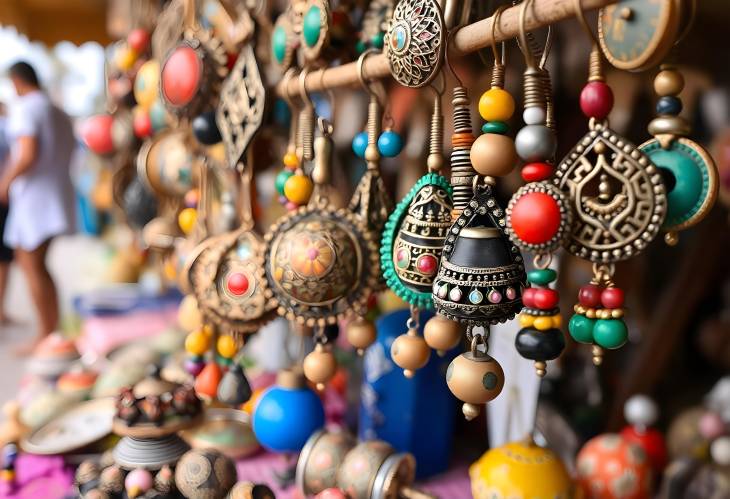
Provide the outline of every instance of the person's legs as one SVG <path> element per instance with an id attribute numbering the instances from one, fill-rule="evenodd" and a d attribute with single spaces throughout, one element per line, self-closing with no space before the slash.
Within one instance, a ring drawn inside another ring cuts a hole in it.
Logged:
<path id="1" fill-rule="evenodd" d="M 2 236 L 4 233 L 5 222 L 8 214 L 8 206 L 5 204 L 0 204 L 0 325 L 5 325 L 15 322 L 9 318 L 5 311 L 5 305 L 4 300 L 9 276 L 10 264 L 13 259 L 13 250 L 3 243 Z"/>
<path id="2" fill-rule="evenodd" d="M 51 240 L 48 240 L 37 248 L 31 251 L 16 248 L 15 259 L 25 275 L 38 316 L 39 322 L 39 335 L 28 348 L 24 349 L 18 353 L 26 353 L 57 328 L 59 317 L 58 298 L 56 288 L 51 276 L 47 269 L 45 260 Z"/>

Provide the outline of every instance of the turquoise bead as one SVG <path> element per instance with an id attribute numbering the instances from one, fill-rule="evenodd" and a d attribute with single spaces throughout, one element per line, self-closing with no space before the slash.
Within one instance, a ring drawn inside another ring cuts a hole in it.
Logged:
<path id="1" fill-rule="evenodd" d="M 280 195 L 284 195 L 284 187 L 287 181 L 294 173 L 290 170 L 284 169 L 277 174 L 275 181 L 275 186 L 277 191 Z"/>
<path id="2" fill-rule="evenodd" d="M 281 25 L 274 30 L 272 37 L 272 48 L 273 54 L 277 62 L 281 64 L 284 60 L 286 53 L 287 39 L 287 35 L 285 30 Z"/>
<path id="3" fill-rule="evenodd" d="M 594 337 L 594 328 L 596 321 L 595 319 L 591 319 L 581 314 L 574 314 L 570 319 L 568 327 L 571 337 L 576 341 L 582 343 L 593 343 Z"/>
<path id="4" fill-rule="evenodd" d="M 395 157 L 401 152 L 403 144 L 400 135 L 395 132 L 387 129 L 386 131 L 382 132 L 377 143 L 380 154 L 386 157 Z"/>
<path id="5" fill-rule="evenodd" d="M 371 38 L 371 43 L 373 47 L 380 49 L 382 49 L 384 44 L 384 34 L 383 32 L 379 32 Z"/>
<path id="6" fill-rule="evenodd" d="M 507 133 L 509 129 L 508 125 L 506 123 L 498 121 L 493 121 L 487 122 L 482 126 L 482 133 L 493 133 L 503 135 Z"/>
<path id="7" fill-rule="evenodd" d="M 529 282 L 541 286 L 545 286 L 552 282 L 556 280 L 557 274 L 555 270 L 551 269 L 534 269 L 536 270 L 528 271 L 527 278 Z"/>
<path id="8" fill-rule="evenodd" d="M 367 44 L 362 40 L 358 40 L 355 48 L 358 55 L 361 55 L 367 48 Z"/>
<path id="9" fill-rule="evenodd" d="M 313 47 L 319 41 L 321 26 L 321 9 L 317 6 L 312 6 L 305 15 L 303 21 L 303 33 L 305 42 L 309 47 Z"/>
<path id="10" fill-rule="evenodd" d="M 357 134 L 353 139 L 352 144 L 352 148 L 357 157 L 361 158 L 365 158 L 365 153 L 368 143 L 368 137 L 367 132 L 364 131 Z"/>
<path id="11" fill-rule="evenodd" d="M 167 126 L 167 114 L 166 109 L 163 103 L 159 99 L 152 104 L 149 112 L 151 124 L 155 132 L 159 131 Z"/>
<path id="12" fill-rule="evenodd" d="M 610 349 L 616 349 L 625 344 L 628 338 L 628 333 L 626 325 L 622 319 L 600 319 L 595 322 L 593 332 L 594 340 L 596 344 L 603 348 Z"/>

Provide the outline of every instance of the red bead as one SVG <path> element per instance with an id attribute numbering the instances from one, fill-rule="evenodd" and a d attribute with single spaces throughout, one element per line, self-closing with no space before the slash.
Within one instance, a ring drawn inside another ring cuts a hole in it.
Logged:
<path id="1" fill-rule="evenodd" d="M 559 300 L 559 295 L 557 291 L 552 289 L 545 288 L 535 289 L 534 302 L 536 308 L 544 310 L 548 310 L 557 307 Z"/>
<path id="2" fill-rule="evenodd" d="M 601 289 L 598 285 L 590 284 L 581 287 L 579 291 L 578 298 L 580 304 L 584 307 L 590 308 L 594 308 L 598 307 L 601 301 Z"/>
<path id="3" fill-rule="evenodd" d="M 531 192 L 520 197 L 513 206 L 509 222 L 513 230 L 519 239 L 530 244 L 541 244 L 550 241 L 558 232 L 561 222 L 561 214 L 557 201 L 550 195 L 540 192 Z"/>
<path id="4" fill-rule="evenodd" d="M 537 162 L 527 164 L 522 167 L 521 174 L 522 177 L 525 182 L 535 182 L 544 180 L 552 176 L 554 170 L 553 166 L 547 163 Z"/>
<path id="5" fill-rule="evenodd" d="M 237 272 L 229 275 L 227 282 L 227 287 L 230 293 L 239 296 L 245 294 L 249 287 L 249 280 L 243 273 Z"/>
<path id="6" fill-rule="evenodd" d="M 535 293 L 537 290 L 537 288 L 524 288 L 522 295 L 522 301 L 524 306 L 530 308 L 537 308 L 535 302 Z"/>
<path id="7" fill-rule="evenodd" d="M 133 127 L 135 135 L 139 138 L 144 138 L 152 135 L 153 130 L 151 120 L 148 113 L 145 111 L 141 111 L 134 116 L 133 121 Z"/>
<path id="8" fill-rule="evenodd" d="M 637 444 L 643 448 L 656 472 L 662 471 L 667 462 L 667 451 L 664 438 L 659 431 L 651 428 L 643 429 L 639 429 L 633 426 L 627 426 L 621 430 L 621 436 L 628 441 Z"/>
<path id="9" fill-rule="evenodd" d="M 161 73 L 161 87 L 164 98 L 171 104 L 175 106 L 183 106 L 189 103 L 196 94 L 202 77 L 202 62 L 193 48 L 185 46 L 182 46 L 175 49 L 163 66 Z"/>
<path id="10" fill-rule="evenodd" d="M 437 265 L 436 258 L 433 256 L 428 254 L 419 256 L 416 262 L 417 269 L 422 273 L 428 275 L 433 275 L 436 271 Z"/>
<path id="11" fill-rule="evenodd" d="M 136 54 L 140 54 L 144 52 L 147 48 L 149 44 L 150 38 L 149 32 L 142 28 L 138 28 L 133 30 L 128 34 L 127 38 L 127 42 L 129 46 Z"/>
<path id="12" fill-rule="evenodd" d="M 585 85 L 580 96 L 580 105 L 583 112 L 587 117 L 602 120 L 606 118 L 610 112 L 613 106 L 613 94 L 611 88 L 605 83 L 601 81 L 592 81 Z"/>
<path id="13" fill-rule="evenodd" d="M 81 136 L 84 143 L 92 152 L 102 155 L 112 153 L 114 149 L 111 130 L 114 122 L 113 116 L 106 114 L 101 114 L 87 118 L 83 123 L 81 130 Z"/>
<path id="14" fill-rule="evenodd" d="M 602 305 L 606 308 L 611 309 L 621 308 L 624 303 L 624 292 L 619 288 L 613 287 L 604 289 L 601 294 L 601 301 Z"/>
<path id="15" fill-rule="evenodd" d="M 227 53 L 227 63 L 226 65 L 228 70 L 231 71 L 237 61 L 238 57 L 238 54 L 234 53 Z"/>

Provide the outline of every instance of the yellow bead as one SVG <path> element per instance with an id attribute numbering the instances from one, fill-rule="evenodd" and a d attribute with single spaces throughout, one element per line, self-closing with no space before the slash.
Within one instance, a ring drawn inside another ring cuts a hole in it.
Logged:
<path id="1" fill-rule="evenodd" d="M 502 122 L 506 121 L 513 115 L 515 108 L 515 103 L 513 98 L 510 93 L 499 87 L 493 87 L 483 93 L 479 101 L 479 112 L 482 118 L 487 121 L 498 121 Z"/>
<path id="2" fill-rule="evenodd" d="M 285 166 L 291 169 L 293 169 L 299 166 L 299 162 L 297 157 L 296 154 L 289 152 L 291 153 L 286 153 L 283 159 L 283 162 Z"/>
<path id="3" fill-rule="evenodd" d="M 203 326 L 202 331 L 207 337 L 211 337 L 213 334 L 213 328 L 209 325 L 207 324 Z"/>
<path id="4" fill-rule="evenodd" d="M 9 482 L 14 480 L 15 478 L 15 472 L 14 470 L 10 470 L 4 469 L 5 470 L 0 470 L 0 477 L 1 477 L 3 481 Z"/>
<path id="5" fill-rule="evenodd" d="M 286 182 L 284 188 L 285 197 L 290 201 L 298 205 L 302 205 L 308 202 L 313 190 L 313 184 L 308 176 L 296 174 L 290 177 Z"/>
<path id="6" fill-rule="evenodd" d="M 127 46 L 117 49 L 115 60 L 117 66 L 120 70 L 125 71 L 129 71 L 134 64 L 137 58 L 137 54 Z"/>
<path id="7" fill-rule="evenodd" d="M 192 232 L 197 220 L 197 210 L 194 208 L 185 208 L 179 213 L 178 218 L 178 223 L 180 228 L 186 235 Z"/>
<path id="8" fill-rule="evenodd" d="M 225 164 L 226 159 L 225 152 L 225 145 L 222 141 L 217 144 L 207 147 L 206 150 L 210 158 L 219 163 Z"/>
<path id="9" fill-rule="evenodd" d="M 136 101 L 142 109 L 148 112 L 159 97 L 159 88 L 160 66 L 157 60 L 152 59 L 144 63 L 137 72 L 134 84 L 134 96 Z"/>
<path id="10" fill-rule="evenodd" d="M 533 324 L 535 328 L 541 331 L 547 330 L 552 328 L 552 318 L 545 316 L 541 316 L 536 318 Z"/>
<path id="11" fill-rule="evenodd" d="M 217 344 L 217 349 L 219 354 L 223 357 L 228 359 L 232 358 L 236 353 L 238 349 L 235 339 L 229 335 L 224 335 L 219 337 Z"/>
<path id="12" fill-rule="evenodd" d="M 558 314 L 552 317 L 552 327 L 555 328 L 560 328 L 562 324 L 562 315 Z"/>
<path id="13" fill-rule="evenodd" d="M 195 355 L 204 355 L 208 350 L 210 346 L 210 337 L 203 332 L 203 330 L 198 330 L 187 335 L 185 342 L 185 348 L 188 353 Z"/>
<path id="14" fill-rule="evenodd" d="M 520 327 L 531 327 L 535 321 L 535 317 L 531 315 L 522 313 L 519 316 Z"/>

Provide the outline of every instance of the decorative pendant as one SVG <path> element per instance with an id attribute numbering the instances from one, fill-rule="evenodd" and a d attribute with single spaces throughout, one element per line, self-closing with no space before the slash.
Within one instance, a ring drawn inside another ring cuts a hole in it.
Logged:
<path id="1" fill-rule="evenodd" d="M 492 194 L 492 187 L 486 184 L 477 186 L 474 197 L 453 224 L 446 239 L 439 269 L 433 288 L 433 299 L 437 312 L 446 318 L 473 326 L 486 326 L 501 323 L 513 318 L 521 307 L 522 289 L 525 285 L 525 269 L 519 249 L 510 242 L 506 230 L 505 214 Z M 472 302 L 469 297 L 476 297 L 475 291 L 489 299 Z"/>
<path id="2" fill-rule="evenodd" d="M 401 0 L 396 5 L 384 39 L 384 48 L 393 78 L 401 84 L 408 87 L 423 87 L 432 81 L 438 73 L 443 59 L 446 40 L 443 16 L 439 3 L 435 0 Z"/>
<path id="3" fill-rule="evenodd" d="M 395 0 L 373 0 L 368 3 L 368 7 L 363 16 L 362 27 L 356 49 L 360 54 L 369 48 L 374 48 L 378 50 L 382 50 L 384 46 L 384 37 L 388 28 L 388 24 L 393 15 Z"/>
<path id="4" fill-rule="evenodd" d="M 684 85 L 683 77 L 677 70 L 663 65 L 662 69 L 655 78 L 654 87 L 659 97 L 656 107 L 657 116 L 649 125 L 649 131 L 655 138 L 648 140 L 639 147 L 659 169 L 666 183 L 667 195 L 667 215 L 661 230 L 666 231 L 665 240 L 670 245 L 676 244 L 678 240 L 677 232 L 693 226 L 703 219 L 714 205 L 719 189 L 718 172 L 712 157 L 702 146 L 684 136 L 690 132 L 690 125 L 679 114 L 682 108 L 682 103 L 678 96 Z"/>
<path id="5" fill-rule="evenodd" d="M 330 39 L 330 28 L 332 21 L 332 15 L 330 9 L 329 0 L 308 0 L 304 8 L 304 12 L 302 20 L 301 40 L 300 44 L 305 61 L 309 63 L 317 61 L 328 44 Z"/>
<path id="6" fill-rule="evenodd" d="M 381 245 L 381 267 L 388 286 L 400 297 L 407 302 L 419 308 L 433 308 L 432 295 L 433 279 L 436 275 L 446 234 L 451 224 L 451 198 L 452 188 L 444 177 L 436 173 L 427 173 L 417 182 L 403 200 L 399 203 L 386 224 Z"/>

